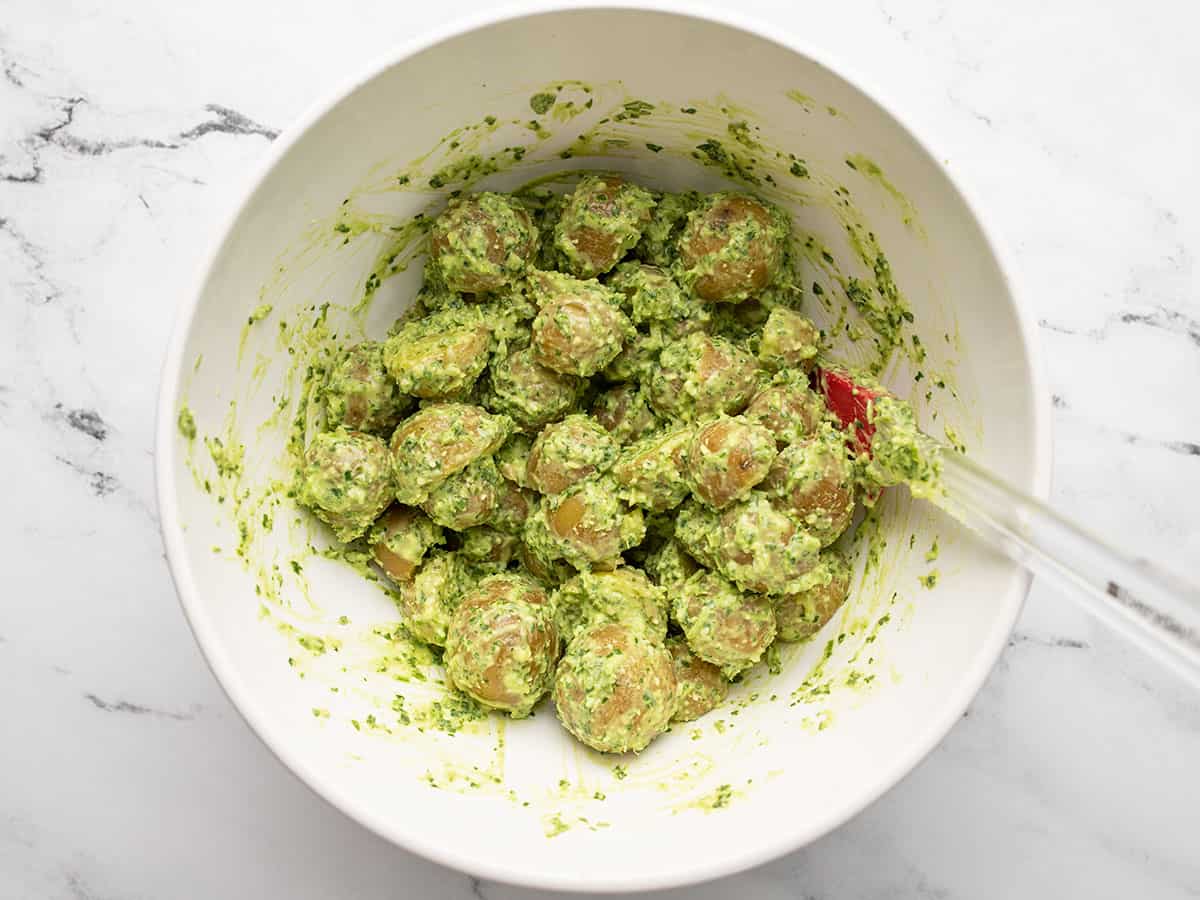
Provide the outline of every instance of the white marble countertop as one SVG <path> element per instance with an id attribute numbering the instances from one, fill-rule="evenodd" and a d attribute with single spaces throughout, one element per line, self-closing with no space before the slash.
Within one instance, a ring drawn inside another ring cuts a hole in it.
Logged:
<path id="1" fill-rule="evenodd" d="M 161 359 L 177 303 L 218 220 L 269 143 L 314 98 L 395 43 L 481 3 L 401 4 L 394 0 L 180 3 L 6 0 L 0 11 L 0 470 L 6 514 L 0 521 L 0 689 L 0 898 L 126 898 L 523 897 L 528 892 L 467 878 L 389 846 L 316 799 L 260 745 L 227 701 L 200 658 L 177 604 L 158 535 L 152 483 L 153 411 Z M 817 5 L 745 0 L 739 5 L 801 33 L 881 86 L 975 192 L 1015 259 L 1021 293 L 1039 318 L 1055 406 L 1055 504 L 1098 530 L 1193 573 L 1200 551 L 1200 221 L 1200 11 L 1193 0 L 953 2 L 939 0 L 845 0 Z M 1200 897 L 1200 698 L 1046 588 L 1036 587 L 1005 656 L 964 720 L 912 776 L 843 828 L 806 849 L 752 872 L 687 892 L 688 897 L 835 898 Z"/>

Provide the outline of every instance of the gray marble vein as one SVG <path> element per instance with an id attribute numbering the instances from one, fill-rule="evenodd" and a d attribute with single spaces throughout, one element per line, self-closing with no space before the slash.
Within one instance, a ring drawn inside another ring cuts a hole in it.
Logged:
<path id="1" fill-rule="evenodd" d="M 83 697 L 96 708 L 104 712 L 129 714 L 136 716 L 145 716 L 169 719 L 179 721 L 187 721 L 195 717 L 189 713 L 181 713 L 157 709 L 123 700 L 111 701 L 103 699 L 91 693 L 85 693 Z"/>

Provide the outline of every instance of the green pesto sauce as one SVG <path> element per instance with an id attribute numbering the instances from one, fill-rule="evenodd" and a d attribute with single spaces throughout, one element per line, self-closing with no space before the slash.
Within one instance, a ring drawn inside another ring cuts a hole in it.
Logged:
<path id="1" fill-rule="evenodd" d="M 725 808 L 729 806 L 735 794 L 731 785 L 726 783 L 718 786 L 715 790 L 696 801 L 694 807 L 708 813 Z"/>
<path id="2" fill-rule="evenodd" d="M 546 93 L 536 93 L 530 97 L 529 105 L 533 112 L 539 115 L 543 115 L 549 111 L 554 105 L 557 98 L 556 94 Z"/>
<path id="3" fill-rule="evenodd" d="M 556 813 L 544 818 L 544 833 L 547 838 L 554 838 L 568 831 L 570 827 L 562 818 L 560 813 Z"/>
<path id="4" fill-rule="evenodd" d="M 473 154 L 448 163 L 435 172 L 428 180 L 428 186 L 436 190 L 452 184 L 463 183 L 477 180 L 500 170 L 500 157 L 483 157 L 477 154 Z"/>
<path id="5" fill-rule="evenodd" d="M 273 310 L 273 304 L 260 304 L 249 315 L 247 324 L 252 325 L 265 319 Z"/>
<path id="6" fill-rule="evenodd" d="M 196 438 L 197 434 L 196 424 L 193 413 L 188 406 L 185 405 L 180 408 L 177 419 L 177 426 L 181 435 L 190 442 Z"/>
<path id="7" fill-rule="evenodd" d="M 744 121 L 730 122 L 727 127 L 727 131 L 731 138 L 746 148 L 753 150 L 760 149 L 761 145 L 756 140 L 753 135 L 753 131 L 757 130 L 757 126 L 752 126 L 748 123 Z"/>
<path id="8" fill-rule="evenodd" d="M 759 161 L 753 154 L 730 147 L 717 138 L 709 138 L 696 145 L 691 155 L 695 159 L 733 180 L 757 187 L 763 185 L 763 176 L 758 175 Z"/>
<path id="9" fill-rule="evenodd" d="M 790 89 L 784 93 L 789 99 L 805 108 L 806 111 L 811 111 L 816 105 L 815 99 L 809 95 L 797 89 Z"/>
<path id="10" fill-rule="evenodd" d="M 902 483 L 907 484 L 914 497 L 925 498 L 936 495 L 941 489 L 941 475 L 942 465 L 939 446 L 919 430 L 911 404 L 885 395 L 872 401 L 869 418 L 875 429 L 872 444 L 872 454 L 864 469 L 866 478 L 875 485 L 885 487 Z"/>
<path id="11" fill-rule="evenodd" d="M 240 367 L 251 329 L 259 322 L 267 318 L 273 310 L 273 304 L 263 303 L 254 308 L 247 317 L 247 321 L 242 328 L 238 348 L 238 363 Z"/>
<path id="12" fill-rule="evenodd" d="M 861 154 L 853 154 L 845 158 L 846 165 L 860 174 L 876 183 L 886 191 L 900 207 L 902 211 L 902 220 L 906 226 L 912 227 L 916 226 L 918 222 L 916 210 L 908 199 L 885 175 L 882 169 L 876 162 Z"/>

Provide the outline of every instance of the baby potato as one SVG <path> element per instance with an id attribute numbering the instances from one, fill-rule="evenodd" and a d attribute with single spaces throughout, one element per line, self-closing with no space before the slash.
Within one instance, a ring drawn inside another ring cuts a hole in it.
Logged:
<path id="1" fill-rule="evenodd" d="M 680 193 L 665 193 L 660 195 L 649 222 L 643 229 L 641 239 L 634 249 L 634 255 L 645 263 L 663 268 L 669 268 L 676 259 L 678 238 L 686 224 L 688 214 L 700 203 L 700 194 L 693 190 Z"/>
<path id="2" fill-rule="evenodd" d="M 501 475 L 506 479 L 523 488 L 530 487 L 527 477 L 527 467 L 529 454 L 532 448 L 532 437 L 518 432 L 511 435 L 505 443 L 495 452 L 494 457 Z"/>
<path id="3" fill-rule="evenodd" d="M 489 525 L 481 525 L 464 530 L 459 536 L 460 540 L 459 555 L 477 568 L 492 574 L 504 571 L 515 557 L 520 540 L 517 536 L 497 529 Z"/>
<path id="4" fill-rule="evenodd" d="M 762 321 L 758 321 L 758 315 L 747 315 L 748 311 L 762 311 L 760 306 L 753 299 L 737 304 L 723 304 L 713 307 L 708 334 L 725 340 L 754 358 L 757 366 L 756 352 L 761 335 L 761 325 L 767 314 L 763 312 Z"/>
<path id="5" fill-rule="evenodd" d="M 511 431 L 512 421 L 506 416 L 490 414 L 481 407 L 459 403 L 436 403 L 424 407 L 400 424 L 393 434 L 390 443 L 391 463 L 396 499 L 401 503 L 417 505 L 424 501 L 433 488 L 477 459 L 491 454 L 503 443 Z"/>
<path id="6" fill-rule="evenodd" d="M 554 247 L 554 230 L 560 218 L 565 196 L 542 187 L 534 187 L 523 191 L 518 201 L 529 211 L 538 230 L 539 238 L 538 252 L 532 264 L 541 269 L 555 269 L 561 262 Z"/>
<path id="7" fill-rule="evenodd" d="M 586 175 L 564 200 L 559 219 L 554 230 L 554 245 L 573 274 L 583 278 L 590 278 L 609 271 L 638 241 L 645 226 L 649 223 L 655 202 L 649 191 L 624 181 L 621 176 L 609 175 Z"/>
<path id="8" fill-rule="evenodd" d="M 680 283 L 702 299 L 711 302 L 741 302 L 761 291 L 773 282 L 782 268 L 790 227 L 786 216 L 776 208 L 745 194 L 721 192 L 704 197 L 697 208 L 688 214 L 687 223 L 678 241 L 677 277 Z"/>
<path id="9" fill-rule="evenodd" d="M 744 496 L 765 477 L 777 454 L 774 436 L 765 428 L 742 417 L 722 416 L 701 426 L 692 438 L 687 451 L 687 473 L 692 492 L 699 500 L 716 509 L 721 509 Z"/>
<path id="10" fill-rule="evenodd" d="M 538 362 L 532 348 L 527 347 L 511 351 L 492 364 L 488 387 L 483 401 L 492 412 L 509 415 L 522 430 L 533 432 L 550 422 L 558 419 L 575 408 L 584 389 L 584 382 L 576 376 L 555 371 Z"/>
<path id="11" fill-rule="evenodd" d="M 430 238 L 430 260 L 443 282 L 453 291 L 476 293 L 495 291 L 509 284 L 523 273 L 536 248 L 537 234 L 529 214 L 506 197 L 499 194 L 485 192 L 470 196 L 451 199 L 447 208 L 434 222 Z"/>
<path id="12" fill-rule="evenodd" d="M 696 332 L 680 340 L 668 343 L 660 353 L 659 363 L 644 384 L 649 402 L 656 413 L 664 418 L 680 418 L 686 421 L 695 421 L 706 416 L 741 413 L 757 390 L 759 370 L 753 357 L 722 338 Z"/>
<path id="13" fill-rule="evenodd" d="M 459 531 L 490 521 L 496 508 L 504 482 L 491 456 L 484 456 L 472 462 L 461 471 L 449 476 L 431 489 L 426 499 L 421 503 L 421 507 L 433 521 L 445 528 Z"/>
<path id="14" fill-rule="evenodd" d="M 674 532 L 674 538 L 688 556 L 709 569 L 717 569 L 715 549 L 719 539 L 720 521 L 718 513 L 691 497 L 681 505 L 676 514 Z"/>
<path id="15" fill-rule="evenodd" d="M 348 542 L 362 535 L 391 502 L 393 489 L 392 473 L 388 458 L 387 446 L 380 438 L 364 433 L 340 429 L 316 435 L 305 452 L 303 468 L 300 473 L 298 500 L 329 526 L 339 541 Z"/>
<path id="16" fill-rule="evenodd" d="M 855 504 L 852 464 L 841 433 L 826 425 L 817 435 L 789 446 L 780 452 L 761 486 L 777 508 L 791 517 L 818 540 L 822 547 L 829 545 L 846 530 L 852 520 Z"/>
<path id="17" fill-rule="evenodd" d="M 406 628 L 417 639 L 434 646 L 443 647 L 447 641 L 447 631 L 459 601 L 463 594 L 473 586 L 473 582 L 462 560 L 457 553 L 435 550 L 417 571 L 412 581 L 399 583 L 398 605 Z"/>
<path id="18" fill-rule="evenodd" d="M 837 551 L 829 549 L 821 552 L 817 565 L 803 578 L 804 588 L 775 597 L 774 604 L 779 639 L 786 641 L 800 641 L 812 637 L 827 623 L 847 599 L 851 575 L 850 563 Z"/>
<path id="19" fill-rule="evenodd" d="M 500 530 L 516 535 L 520 535 L 529 516 L 536 506 L 537 496 L 533 491 L 523 488 L 508 479 L 502 478 L 495 506 L 488 523 Z"/>
<path id="20" fill-rule="evenodd" d="M 819 542 L 773 506 L 763 494 L 754 490 L 749 497 L 718 513 L 692 500 L 681 507 L 676 519 L 675 536 L 687 553 L 709 568 L 717 570 L 744 590 L 775 594 L 787 592 L 815 565 L 820 547 Z"/>
<path id="21" fill-rule="evenodd" d="M 425 269 L 425 277 L 410 309 L 406 311 L 393 323 L 388 333 L 389 338 L 414 318 L 449 309 L 464 309 L 476 299 L 473 295 L 465 296 L 447 287 L 430 266 Z"/>
<path id="22" fill-rule="evenodd" d="M 696 303 L 680 289 L 667 272 L 657 267 L 635 262 L 621 263 L 612 273 L 606 282 L 608 286 L 623 295 L 622 308 L 627 312 L 634 323 L 640 325 L 652 322 L 671 322 L 695 317 L 698 326 L 691 330 L 699 330 L 708 319 L 708 310 L 703 306 Z"/>
<path id="23" fill-rule="evenodd" d="M 395 504 L 383 515 L 371 532 L 372 553 L 377 563 L 392 580 L 399 584 L 411 582 L 426 553 L 433 547 L 444 542 L 444 530 L 418 509 Z"/>
<path id="24" fill-rule="evenodd" d="M 820 397 L 805 384 L 788 380 L 783 380 L 762 389 L 751 400 L 744 413 L 746 418 L 762 425 L 774 434 L 777 446 L 782 447 L 795 443 L 814 434 L 825 416 L 825 406 Z"/>
<path id="25" fill-rule="evenodd" d="M 544 591 L 533 582 L 518 575 L 503 574 L 485 577 L 475 589 L 463 596 L 448 628 L 444 658 L 447 675 L 453 685 L 485 706 L 506 711 L 514 718 L 526 717 L 551 686 L 560 649 L 552 608 Z"/>
<path id="26" fill-rule="evenodd" d="M 663 542 L 661 546 L 648 555 L 645 561 L 645 570 L 658 585 L 668 591 L 674 591 L 699 569 L 699 565 L 685 550 L 683 546 L 677 539 L 672 538 Z"/>
<path id="27" fill-rule="evenodd" d="M 618 452 L 617 444 L 601 425 L 586 415 L 576 414 L 546 426 L 534 441 L 527 464 L 528 481 L 534 489 L 544 494 L 557 494 L 583 479 L 605 471 L 611 466 Z"/>
<path id="28" fill-rule="evenodd" d="M 820 332 L 812 321 L 791 309 L 781 306 L 771 310 L 763 328 L 757 355 L 761 364 L 769 370 L 799 369 L 808 372 L 812 367 L 820 348 Z"/>
<path id="29" fill-rule="evenodd" d="M 412 401 L 403 395 L 385 369 L 383 358 L 383 345 L 373 341 L 364 341 L 347 349 L 330 370 L 324 388 L 327 422 L 329 427 L 389 436 Z"/>
<path id="30" fill-rule="evenodd" d="M 622 450 L 613 467 L 612 475 L 618 487 L 617 494 L 622 500 L 653 512 L 664 512 L 679 505 L 688 494 L 689 484 L 685 475 L 685 455 L 693 434 L 692 429 L 686 427 L 653 434 L 634 443 Z"/>
<path id="31" fill-rule="evenodd" d="M 667 602 L 665 592 L 650 581 L 640 569 L 630 566 L 623 566 L 609 572 L 581 572 L 563 583 L 552 596 L 560 636 L 569 643 L 577 633 L 593 625 L 614 622 L 641 629 L 645 636 L 659 644 L 665 639 L 667 626 Z"/>
<path id="32" fill-rule="evenodd" d="M 657 418 L 649 407 L 640 388 L 634 384 L 620 384 L 598 395 L 591 408 L 591 414 L 618 444 L 626 444 L 642 437 L 654 430 L 658 424 Z"/>
<path id="33" fill-rule="evenodd" d="M 692 652 L 702 659 L 720 668 L 726 678 L 732 678 L 757 662 L 775 637 L 776 626 L 773 608 L 769 599 L 763 595 L 744 593 L 720 575 L 702 570 L 690 577 L 676 594 L 673 609 L 674 617 L 682 629 Z"/>
<path id="34" fill-rule="evenodd" d="M 471 388 L 487 364 L 492 344 L 491 332 L 472 309 L 466 313 L 459 311 L 406 321 L 385 343 L 383 353 L 384 364 L 401 392 L 425 399 L 452 399 L 460 397 Z"/>
<path id="35" fill-rule="evenodd" d="M 676 686 L 672 656 L 662 645 L 645 637 L 638 628 L 619 623 L 603 623 L 584 629 L 570 643 L 557 671 L 554 686 L 554 699 L 558 716 L 565 728 L 583 743 L 601 752 L 621 753 L 641 750 L 666 729 L 676 709 Z"/>
<path id="36" fill-rule="evenodd" d="M 527 281 L 523 278 L 481 299 L 472 297 L 469 306 L 482 319 L 488 323 L 497 345 L 519 347 L 528 345 L 532 320 L 536 315 L 538 307 L 530 295 Z"/>
<path id="37" fill-rule="evenodd" d="M 772 505 L 764 495 L 756 491 L 746 499 L 728 508 L 720 514 L 717 527 L 708 546 L 715 568 L 744 590 L 773 594 L 785 593 L 817 563 L 820 541 Z"/>
<path id="38" fill-rule="evenodd" d="M 575 567 L 559 557 L 553 555 L 545 540 L 536 540 L 531 543 L 522 538 L 517 550 L 517 558 L 524 571 L 540 584 L 553 588 L 561 584 L 575 575 L 577 571 Z"/>
<path id="39" fill-rule="evenodd" d="M 703 332 L 716 336 L 725 337 L 715 328 L 716 321 L 705 306 L 699 306 L 694 313 L 686 318 L 655 320 L 644 326 L 650 339 L 647 343 L 661 348 L 671 342 L 681 340 L 695 332 Z M 746 350 L 750 352 L 750 347 L 740 347 Z"/>
<path id="40" fill-rule="evenodd" d="M 606 380 L 613 382 L 627 382 L 642 381 L 649 377 L 658 364 L 659 354 L 664 342 L 659 334 L 635 332 L 631 339 L 627 341 L 622 349 L 603 369 L 601 373 Z"/>
<path id="41" fill-rule="evenodd" d="M 676 682 L 676 708 L 672 722 L 694 721 L 720 705 L 727 697 L 729 684 L 718 667 L 693 654 L 684 637 L 676 635 L 667 639 L 666 647 L 672 657 Z"/>
<path id="42" fill-rule="evenodd" d="M 622 552 L 640 543 L 646 532 L 640 509 L 629 510 L 616 498 L 612 483 L 592 480 L 578 483 L 560 494 L 544 497 L 527 522 L 524 531 L 524 540 L 546 558 L 553 559 L 562 558 L 579 570 L 614 568 Z"/>
<path id="43" fill-rule="evenodd" d="M 589 377 L 607 366 L 617 355 L 626 341 L 634 337 L 635 330 L 619 306 L 619 295 L 596 282 L 583 281 L 559 274 L 542 272 L 530 281 L 540 310 L 532 325 L 532 346 L 534 358 L 544 366 L 561 373 Z"/>

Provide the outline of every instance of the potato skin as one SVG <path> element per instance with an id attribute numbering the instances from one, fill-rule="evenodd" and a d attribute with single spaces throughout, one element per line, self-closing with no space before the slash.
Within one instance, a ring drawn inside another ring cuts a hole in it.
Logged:
<path id="1" fill-rule="evenodd" d="M 617 455 L 617 445 L 602 425 L 586 415 L 573 415 L 545 427 L 533 443 L 527 465 L 527 481 L 534 489 L 544 494 L 559 494 L 581 480 L 603 473 L 611 466 Z"/>
<path id="2" fill-rule="evenodd" d="M 701 299 L 710 302 L 736 303 L 746 300 L 771 285 L 779 276 L 790 229 L 786 219 L 779 210 L 747 195 L 727 192 L 705 196 L 697 208 L 688 214 L 687 223 L 679 239 L 676 272 L 678 281 Z"/>
<path id="3" fill-rule="evenodd" d="M 764 387 L 754 395 L 744 413 L 745 417 L 767 428 L 775 437 L 777 446 L 781 448 L 800 441 L 815 434 L 825 416 L 826 410 L 821 398 L 803 383 L 780 382 Z"/>
<path id="4" fill-rule="evenodd" d="M 643 384 L 651 406 L 658 415 L 666 419 L 679 418 L 686 422 L 694 422 L 709 416 L 724 414 L 735 415 L 743 410 L 757 391 L 759 371 L 756 359 L 723 338 L 695 332 L 682 339 L 668 343 L 659 354 L 659 365 L 648 374 Z"/>
<path id="5" fill-rule="evenodd" d="M 855 507 L 855 491 L 853 469 L 845 447 L 843 434 L 827 428 L 814 437 L 801 440 L 781 451 L 761 485 L 774 506 L 786 514 L 820 542 L 821 547 L 827 547 L 844 532 L 851 522 Z"/>
<path id="6" fill-rule="evenodd" d="M 619 384 L 600 394 L 592 404 L 591 416 L 604 427 L 619 444 L 625 445 L 647 435 L 658 427 L 659 421 L 649 406 L 641 389 L 636 384 Z"/>
<path id="7" fill-rule="evenodd" d="M 431 521 L 421 510 L 396 504 L 391 507 L 377 522 L 371 533 L 372 553 L 377 563 L 392 580 L 399 584 L 411 582 L 427 552 L 436 545 L 444 542 L 444 533 L 441 527 Z"/>
<path id="8" fill-rule="evenodd" d="M 655 737 L 666 730 L 676 709 L 676 684 L 672 657 L 665 647 L 648 639 L 636 630 L 618 623 L 605 623 L 586 628 L 572 640 L 559 666 L 554 685 L 554 699 L 559 719 L 567 730 L 586 745 L 602 752 L 622 753 L 644 749 Z"/>
<path id="9" fill-rule="evenodd" d="M 378 437 L 365 433 L 339 429 L 316 435 L 305 451 L 303 465 L 299 475 L 298 500 L 330 527 L 340 541 L 350 541 L 364 534 L 374 521 L 389 505 L 394 486 L 387 445 Z"/>
<path id="10" fill-rule="evenodd" d="M 834 550 L 824 550 L 816 567 L 804 578 L 805 588 L 773 598 L 779 639 L 786 641 L 801 641 L 812 637 L 827 623 L 846 601 L 851 581 L 851 571 L 848 561 Z"/>
<path id="11" fill-rule="evenodd" d="M 435 222 L 430 237 L 430 265 L 450 290 L 467 293 L 494 292 L 508 285 L 524 271 L 536 248 L 537 233 L 527 212 L 502 195 L 487 192 L 452 200 Z"/>
<path id="12" fill-rule="evenodd" d="M 532 284 L 539 311 L 532 324 L 532 349 L 534 359 L 545 367 L 564 374 L 589 377 L 604 369 L 637 332 L 620 308 L 619 295 L 596 282 L 587 282 L 554 273 L 540 273 Z"/>
<path id="13" fill-rule="evenodd" d="M 626 252 L 638 243 L 643 229 L 650 221 L 655 202 L 650 192 L 615 175 L 586 175 L 564 200 L 559 220 L 554 229 L 554 246 L 570 273 L 582 278 L 591 278 L 610 271 Z"/>
<path id="14" fill-rule="evenodd" d="M 777 454 L 774 437 L 770 431 L 746 418 L 722 416 L 701 426 L 693 437 L 687 451 L 687 472 L 693 496 L 715 509 L 721 509 L 746 496 L 752 488 L 765 478 Z"/>
<path id="15" fill-rule="evenodd" d="M 506 574 L 487 577 L 462 598 L 447 630 L 445 660 L 447 675 L 455 686 L 484 705 L 508 712 L 515 718 L 527 716 L 538 701 L 550 689 L 560 648 L 552 608 L 544 591 L 534 583 L 519 576 Z"/>
<path id="16" fill-rule="evenodd" d="M 695 655 L 691 650 L 684 637 L 677 635 L 667 639 L 666 646 L 673 659 L 677 687 L 676 694 L 676 709 L 672 721 L 685 722 L 697 719 L 719 706 L 728 695 L 729 683 L 719 668 Z"/>
<path id="17" fill-rule="evenodd" d="M 543 497 L 537 509 L 526 523 L 523 534 L 525 543 L 544 559 L 564 559 L 579 570 L 614 568 L 622 552 L 640 543 L 645 534 L 645 527 L 640 510 L 628 508 L 617 498 L 613 483 L 602 480 L 581 482 L 556 495 Z"/>
<path id="18" fill-rule="evenodd" d="M 324 385 L 327 425 L 331 428 L 342 428 L 388 437 L 403 415 L 412 404 L 412 400 L 402 394 L 385 369 L 383 355 L 383 344 L 372 341 L 364 341 L 347 349 L 339 358 L 331 369 Z"/>
<path id="19" fill-rule="evenodd" d="M 674 604 L 674 618 L 682 628 L 692 652 L 702 659 L 720 668 L 728 678 L 757 663 L 776 636 L 776 626 L 773 606 L 768 598 L 759 594 L 744 593 L 720 575 L 702 570 L 689 578 L 677 594 Z"/>
<path id="20" fill-rule="evenodd" d="M 392 435 L 390 447 L 395 494 L 398 502 L 414 505 L 424 502 L 432 489 L 479 458 L 493 454 L 513 430 L 509 417 L 492 415 L 481 407 L 459 403 L 437 403 L 423 407 L 400 424 Z"/>

